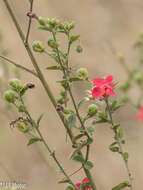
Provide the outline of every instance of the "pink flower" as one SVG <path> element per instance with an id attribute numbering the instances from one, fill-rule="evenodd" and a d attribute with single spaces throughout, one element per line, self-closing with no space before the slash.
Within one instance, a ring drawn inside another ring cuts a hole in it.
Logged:
<path id="1" fill-rule="evenodd" d="M 96 78 L 92 80 L 92 82 L 93 86 L 91 90 L 91 94 L 93 98 L 101 98 L 109 96 L 115 96 L 114 87 L 115 86 L 113 82 L 113 77 L 114 76 L 110 75 L 105 78 Z"/>
<path id="2" fill-rule="evenodd" d="M 143 106 L 141 106 L 138 111 L 137 115 L 137 119 L 141 121 L 143 121 Z"/>
<path id="3" fill-rule="evenodd" d="M 76 187 L 80 190 L 92 190 L 92 188 L 90 184 L 89 185 L 90 181 L 88 178 L 85 178 L 81 181 L 83 182 L 78 182 L 76 185 Z"/>

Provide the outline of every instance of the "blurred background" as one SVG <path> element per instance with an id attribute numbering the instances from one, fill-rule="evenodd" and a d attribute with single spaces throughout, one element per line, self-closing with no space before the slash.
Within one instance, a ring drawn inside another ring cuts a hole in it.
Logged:
<path id="1" fill-rule="evenodd" d="M 89 68 L 90 77 L 101 76 L 112 74 L 116 80 L 121 84 L 125 81 L 126 75 L 123 69 L 119 64 L 115 56 L 112 51 L 113 46 L 118 51 L 123 53 L 126 57 L 127 63 L 131 69 L 137 62 L 137 52 L 133 49 L 133 45 L 138 37 L 139 33 L 143 31 L 143 0 L 86 0 L 35 0 L 34 5 L 34 11 L 38 15 L 50 17 L 56 17 L 63 20 L 73 20 L 76 24 L 75 32 L 81 35 L 81 43 L 84 50 L 82 54 L 76 54 L 73 50 L 70 62 L 76 68 L 81 66 Z M 51 147 L 56 150 L 56 154 L 61 161 L 69 174 L 77 169 L 80 165 L 67 159 L 71 153 L 70 142 L 65 143 L 65 132 L 62 124 L 41 85 L 34 77 L 24 72 L 19 72 L 15 67 L 7 68 L 6 62 L 0 61 L 0 87 L 1 91 L 0 106 L 0 148 L 1 152 L 0 161 L 0 181 L 15 181 L 27 183 L 27 190 L 46 190 L 55 189 L 62 190 L 66 187 L 57 183 L 62 176 L 42 146 L 38 145 L 27 147 L 27 138 L 22 134 L 16 130 L 9 128 L 10 121 L 16 119 L 18 113 L 5 106 L 2 96 L 2 92 L 6 87 L 8 78 L 15 77 L 20 77 L 24 83 L 30 82 L 34 82 L 36 86 L 34 90 L 29 92 L 26 100 L 33 117 L 37 118 L 41 113 L 45 113 L 42 122 L 41 130 Z M 96 127 L 95 142 L 92 146 L 91 159 L 96 164 L 92 170 L 97 186 L 99 190 L 110 190 L 115 185 L 121 182 L 127 177 L 125 168 L 121 158 L 118 154 L 112 153 L 108 150 L 108 146 L 112 143 L 113 134 L 108 125 L 100 125 Z M 122 126 L 125 131 L 125 137 L 127 141 L 125 148 L 129 151 L 130 155 L 129 163 L 134 179 L 134 189 L 138 190 L 142 190 L 143 172 L 143 152 L 142 148 L 143 144 L 143 123 L 135 121 L 135 111 L 129 104 L 119 110 L 116 115 L 116 119 L 121 121 Z M 0 54 L 4 54 L 18 63 L 32 69 L 32 65 L 9 15 L 2 0 L 0 2 Z M 56 72 L 44 70 L 53 61 L 46 56 L 35 54 L 37 60 L 56 97 L 59 91 L 56 81 L 62 77 Z M 26 33 L 28 21 L 26 14 L 29 8 L 29 4 L 28 0 L 23 1 L 17 0 L 9 1 L 24 32 Z M 34 40 L 40 40 L 47 41 L 49 34 L 38 30 L 36 22 L 33 22 L 30 37 L 30 44 Z M 74 93 L 77 100 L 85 96 L 85 85 L 74 85 Z M 79 172 L 77 175 L 73 176 L 75 182 L 83 178 L 83 174 Z M 133 99 L 138 96 L 138 92 L 135 88 L 131 93 Z"/>

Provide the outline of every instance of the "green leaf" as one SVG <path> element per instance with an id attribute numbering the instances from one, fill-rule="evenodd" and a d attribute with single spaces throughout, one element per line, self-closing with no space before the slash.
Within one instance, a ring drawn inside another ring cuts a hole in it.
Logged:
<path id="1" fill-rule="evenodd" d="M 73 160 L 79 162 L 83 164 L 85 161 L 83 157 L 79 154 L 77 154 L 73 156 L 72 159 Z"/>
<path id="2" fill-rule="evenodd" d="M 67 121 L 69 128 L 72 128 L 76 126 L 76 114 L 74 113 L 70 113 L 69 115 L 68 113 L 67 120 Z"/>
<path id="3" fill-rule="evenodd" d="M 91 161 L 87 161 L 84 165 L 84 167 L 88 170 L 92 169 L 94 165 L 93 164 Z"/>
<path id="4" fill-rule="evenodd" d="M 82 81 L 80 78 L 77 77 L 73 77 L 68 80 L 71 82 Z"/>
<path id="5" fill-rule="evenodd" d="M 60 66 L 54 65 L 55 66 L 50 66 L 45 69 L 49 70 L 61 70 Z"/>
<path id="6" fill-rule="evenodd" d="M 80 109 L 80 108 L 87 100 L 85 98 L 83 99 L 78 103 L 77 108 Z"/>
<path id="7" fill-rule="evenodd" d="M 30 145 L 35 143 L 39 141 L 41 141 L 43 140 L 37 137 L 33 137 L 35 138 L 31 138 L 28 143 L 27 145 L 29 146 Z"/>
<path id="8" fill-rule="evenodd" d="M 87 132 L 92 136 L 94 134 L 95 130 L 95 126 L 94 125 L 87 128 Z"/>
<path id="9" fill-rule="evenodd" d="M 67 183 L 71 182 L 67 179 L 62 179 L 64 180 L 60 180 L 58 183 L 60 184 Z"/>
<path id="10" fill-rule="evenodd" d="M 122 139 L 124 135 L 124 133 L 123 128 L 119 127 L 116 129 L 116 132 L 117 138 Z"/>
<path id="11" fill-rule="evenodd" d="M 109 147 L 109 149 L 113 152 L 119 152 L 119 148 L 117 144 L 117 142 L 113 142 Z"/>
<path id="12" fill-rule="evenodd" d="M 37 127 L 39 127 L 41 121 L 44 115 L 45 114 L 41 114 L 37 120 Z"/>
<path id="13" fill-rule="evenodd" d="M 121 190 L 125 188 L 130 186 L 128 181 L 124 181 L 126 182 L 123 182 L 116 186 L 111 189 L 113 190 Z"/>
<path id="14" fill-rule="evenodd" d="M 117 102 L 119 101 L 115 100 L 111 103 L 110 107 L 111 109 L 111 111 L 115 111 L 122 106 L 121 105 L 121 104 Z"/>
<path id="15" fill-rule="evenodd" d="M 78 40 L 80 36 L 81 35 L 74 35 L 70 36 L 70 40 L 69 38 L 70 43 L 72 43 Z"/>
<path id="16" fill-rule="evenodd" d="M 99 120 L 98 119 L 97 123 L 101 123 L 108 122 L 108 116 L 106 112 L 98 112 L 98 116 Z"/>

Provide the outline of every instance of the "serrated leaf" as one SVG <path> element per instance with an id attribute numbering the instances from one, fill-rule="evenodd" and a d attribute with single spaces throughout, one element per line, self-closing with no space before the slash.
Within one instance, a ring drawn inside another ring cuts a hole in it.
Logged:
<path id="1" fill-rule="evenodd" d="M 84 165 L 84 167 L 88 170 L 92 169 L 94 165 L 93 164 L 91 161 L 87 161 Z"/>
<path id="2" fill-rule="evenodd" d="M 113 190 L 121 190 L 127 187 L 129 187 L 129 183 L 130 182 L 127 181 L 123 182 L 116 186 L 111 189 Z"/>
<path id="3" fill-rule="evenodd" d="M 30 145 L 35 143 L 39 141 L 41 141 L 43 140 L 37 137 L 33 137 L 35 138 L 31 138 L 28 143 L 27 145 L 29 146 Z"/>

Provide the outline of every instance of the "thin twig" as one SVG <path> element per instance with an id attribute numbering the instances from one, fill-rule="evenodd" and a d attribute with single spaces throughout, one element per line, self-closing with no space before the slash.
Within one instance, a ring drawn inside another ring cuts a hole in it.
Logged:
<path id="1" fill-rule="evenodd" d="M 0 55 L 0 59 L 1 58 L 5 60 L 11 64 L 17 67 L 18 68 L 19 68 L 27 72 L 28 72 L 33 75 L 37 77 L 38 77 L 36 73 L 33 71 L 19 64 L 18 64 L 12 60 L 4 56 Z"/>
<path id="2" fill-rule="evenodd" d="M 29 20 L 28 25 L 27 32 L 25 40 L 25 44 L 27 44 L 28 41 L 31 28 L 32 20 L 32 16 L 29 16 Z M 33 8 L 33 6 L 34 0 L 29 0 L 30 6 L 29 14 L 32 14 Z"/>
<path id="3" fill-rule="evenodd" d="M 129 186 L 130 190 L 133 190 L 132 183 L 132 178 L 131 173 L 129 168 L 128 163 L 124 158 L 124 153 L 122 145 L 119 138 L 117 136 L 117 139 L 116 139 L 121 153 L 123 160 L 124 161 L 128 176 L 130 184 L 130 188 Z M 111 111 L 110 110 L 109 101 L 108 103 L 108 98 L 105 98 L 105 104 L 106 102 L 107 109 L 109 116 L 112 127 L 114 128 L 114 123 Z"/>

